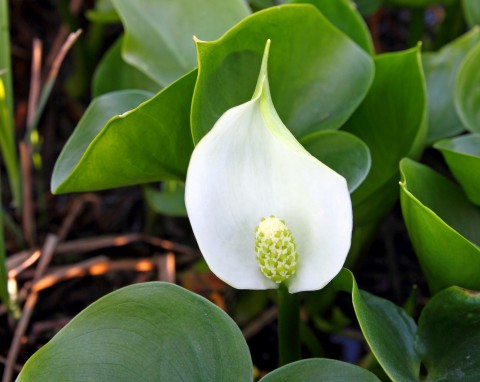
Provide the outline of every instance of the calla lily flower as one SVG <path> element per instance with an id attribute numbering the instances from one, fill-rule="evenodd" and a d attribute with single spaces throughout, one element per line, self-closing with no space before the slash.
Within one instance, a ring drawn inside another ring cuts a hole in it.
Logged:
<path id="1" fill-rule="evenodd" d="M 185 199 L 188 215 L 200 249 L 210 268 L 221 280 L 238 289 L 275 289 L 283 282 L 291 293 L 321 289 L 338 274 L 343 265 L 350 247 L 353 220 L 351 201 L 346 179 L 316 159 L 303 148 L 282 122 L 273 105 L 270 93 L 267 72 L 267 65 L 270 40 L 266 47 L 256 88 L 252 100 L 226 111 L 195 148 L 191 158 L 187 174 Z"/>

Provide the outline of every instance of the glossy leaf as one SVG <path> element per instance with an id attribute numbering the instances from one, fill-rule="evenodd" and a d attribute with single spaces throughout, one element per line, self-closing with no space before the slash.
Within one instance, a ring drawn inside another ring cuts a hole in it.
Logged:
<path id="1" fill-rule="evenodd" d="M 412 318 L 401 308 L 389 301 L 378 297 L 364 291 L 359 290 L 354 277 L 350 271 L 344 268 L 340 274 L 333 280 L 334 286 L 352 294 L 352 300 L 357 318 L 364 336 L 376 358 L 390 378 L 394 381 L 419 381 L 420 359 L 415 348 L 415 334 L 417 327 Z"/>
<path id="2" fill-rule="evenodd" d="M 121 55 L 121 45 L 124 37 L 119 37 L 104 55 L 97 67 L 93 76 L 92 89 L 93 97 L 97 97 L 106 93 L 119 90 L 136 89 L 145 90 L 156 94 L 161 89 L 161 85 L 150 78 L 134 67 L 124 61 Z"/>
<path id="3" fill-rule="evenodd" d="M 197 42 L 199 61 L 199 75 L 192 106 L 192 134 L 196 143 L 203 137 L 225 111 L 250 99 L 254 90 L 266 39 L 272 40 L 269 63 L 269 76 L 273 102 L 282 120 L 297 138 L 321 129 L 336 129 L 348 118 L 364 97 L 372 81 L 373 67 L 371 57 L 336 28 L 312 5 L 292 4 L 267 9 L 248 17 L 229 31 L 220 39 L 214 42 Z"/>
<path id="4" fill-rule="evenodd" d="M 480 205 L 480 134 L 470 134 L 451 139 L 439 141 L 433 146 L 437 149 L 441 151 L 450 169 L 463 188 L 470 201 L 478 206 Z"/>
<path id="5" fill-rule="evenodd" d="M 472 27 L 476 25 L 480 25 L 480 2 L 477 0 L 462 0 L 462 4 L 465 17 L 466 20 L 469 26 Z"/>
<path id="6" fill-rule="evenodd" d="M 193 2 L 189 0 L 177 0 L 173 1 L 165 0 L 152 1 L 148 0 L 112 0 L 113 3 L 123 22 L 126 32 L 125 40 L 122 49 L 122 55 L 126 61 L 146 74 L 160 84 L 166 86 L 193 69 L 198 65 L 192 38 L 194 35 L 201 39 L 210 40 L 216 39 L 229 28 L 247 16 L 250 12 L 244 0 L 197 0 Z"/>
<path id="7" fill-rule="evenodd" d="M 161 190 L 156 190 L 148 185 L 144 189 L 144 196 L 148 205 L 155 213 L 170 216 L 187 216 L 187 213 L 184 200 L 185 186 L 183 182 L 175 181 L 167 181 L 162 183 Z"/>
<path id="8" fill-rule="evenodd" d="M 455 287 L 451 287 L 434 295 L 425 307 L 419 319 L 417 347 L 428 373 L 425 381 L 476 381 L 480 380 L 480 330 L 480 293 Z"/>
<path id="9" fill-rule="evenodd" d="M 17 381 L 134 381 L 251 381 L 253 371 L 249 350 L 240 330 L 229 316 L 207 300 L 175 285 L 158 282 L 152 282 L 125 287 L 104 297 L 87 308 L 78 315 L 49 342 L 33 355 L 25 365 Z"/>
<path id="10" fill-rule="evenodd" d="M 426 166 L 405 158 L 400 164 L 402 179 L 400 190 L 403 216 L 411 240 L 432 293 L 435 293 L 444 288 L 454 285 L 472 289 L 480 289 L 480 246 L 480 209 L 474 206 L 468 201 L 460 187 Z"/>
<path id="11" fill-rule="evenodd" d="M 470 51 L 460 67 L 455 88 L 455 104 L 460 118 L 468 130 L 475 132 L 480 132 L 480 72 L 478 69 L 478 64 L 480 60 L 480 44 L 477 44 L 475 48 Z"/>
<path id="12" fill-rule="evenodd" d="M 65 146 L 56 163 L 52 179 L 52 192 L 58 193 L 100 190 L 134 184 L 165 180 L 184 180 L 190 156 L 193 149 L 189 126 L 189 111 L 197 71 L 193 71 L 134 109 L 139 102 L 146 100 L 150 93 L 138 91 L 126 91 L 110 93 L 96 99 L 87 110 L 76 129 Z"/>
<path id="13" fill-rule="evenodd" d="M 460 65 L 468 53 L 480 40 L 480 28 L 475 28 L 442 48 L 439 52 L 431 53 L 423 53 L 422 60 L 427 86 L 429 121 L 429 129 L 427 139 L 427 143 L 431 143 L 441 138 L 449 137 L 459 133 L 464 130 L 464 126 L 459 117 L 455 108 L 454 101 L 454 94 L 455 82 Z"/>
<path id="14" fill-rule="evenodd" d="M 398 179 L 398 161 L 405 156 L 418 156 L 422 149 L 427 126 L 426 121 L 426 95 L 425 84 L 420 59 L 420 52 L 418 47 L 406 51 L 381 55 L 375 58 L 376 70 L 375 80 L 367 96 L 363 102 L 344 126 L 345 130 L 359 137 L 369 147 L 372 158 L 372 167 L 366 179 L 352 195 L 355 221 L 359 225 L 377 221 L 392 207 L 398 195 L 397 185 Z"/>
<path id="15" fill-rule="evenodd" d="M 292 3 L 300 3 L 311 4 L 321 11 L 324 16 L 333 24 L 354 41 L 367 52 L 370 54 L 374 54 L 373 44 L 369 30 L 364 20 L 356 8 L 355 4 L 349 0 L 338 0 L 334 1 L 328 0 L 293 0 Z"/>
<path id="16" fill-rule="evenodd" d="M 330 359 L 312 358 L 291 363 L 273 371 L 261 379 L 260 382 L 280 382 L 291 381 L 314 382 L 320 381 L 325 382 L 352 381 L 361 382 L 379 382 L 380 380 L 373 374 L 369 371 L 360 367 L 348 363 Z"/>
<path id="17" fill-rule="evenodd" d="M 370 169 L 371 161 L 369 150 L 367 146 L 360 139 L 353 135 L 342 131 L 320 131 L 320 132 L 312 134 L 299 141 L 309 152 L 323 163 L 344 177 L 347 181 L 350 192 L 353 192 L 363 181 L 366 177 Z"/>

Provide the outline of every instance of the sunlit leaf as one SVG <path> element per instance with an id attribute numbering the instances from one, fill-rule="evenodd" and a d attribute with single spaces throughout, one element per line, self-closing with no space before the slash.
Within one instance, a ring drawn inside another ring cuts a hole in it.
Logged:
<path id="1" fill-rule="evenodd" d="M 437 142 L 434 147 L 441 151 L 450 169 L 458 181 L 462 186 L 469 199 L 476 205 L 480 205 L 480 134 L 470 134 L 454 138 Z"/>
<path id="2" fill-rule="evenodd" d="M 475 28 L 442 48 L 439 52 L 428 52 L 422 54 L 422 59 L 427 86 L 429 119 L 429 129 L 427 139 L 427 143 L 431 143 L 441 138 L 452 136 L 461 132 L 465 128 L 458 115 L 454 103 L 454 94 L 455 82 L 460 65 L 468 53 L 480 40 L 480 28 Z"/>
<path id="3" fill-rule="evenodd" d="M 462 4 L 465 17 L 467 22 L 470 27 L 472 27 L 476 25 L 480 25 L 480 2 L 477 0 L 462 0 Z"/>
<path id="4" fill-rule="evenodd" d="M 250 99 L 254 89 L 265 44 L 268 38 L 272 41 L 269 64 L 269 78 L 274 104 L 282 120 L 297 138 L 318 130 L 338 128 L 351 114 L 365 96 L 373 78 L 373 65 L 370 56 L 337 29 L 314 7 L 308 4 L 292 4 L 267 9 L 248 17 L 229 31 L 220 39 L 214 42 L 197 42 L 199 58 L 199 75 L 192 107 L 192 131 L 195 143 L 203 137 L 225 111 Z"/>
<path id="5" fill-rule="evenodd" d="M 405 158 L 399 165 L 402 173 L 401 192 L 401 203 L 404 220 L 411 240 L 432 293 L 453 285 L 474 289 L 480 289 L 480 229 L 480 209 L 469 202 L 460 187 L 426 166 Z"/>
<path id="6" fill-rule="evenodd" d="M 65 146 L 56 163 L 52 179 L 52 192 L 59 193 L 98 190 L 123 186 L 132 184 L 145 183 L 163 180 L 184 180 L 193 145 L 190 132 L 189 110 L 197 71 L 193 71 L 148 100 L 150 93 L 139 91 L 123 91 L 106 94 L 93 101 Z"/>
<path id="7" fill-rule="evenodd" d="M 220 309 L 203 298 L 172 284 L 153 282 L 125 287 L 104 297 L 87 308 L 78 315 L 49 342 L 30 358 L 24 367 L 17 381 L 146 381 L 251 381 L 253 372 L 249 350 L 241 332 L 232 319 Z"/>
<path id="8" fill-rule="evenodd" d="M 367 52 L 371 54 L 374 54 L 373 44 L 369 30 L 364 20 L 356 8 L 355 4 L 350 0 L 338 0 L 334 1 L 326 0 L 293 0 L 292 3 L 302 3 L 311 4 L 317 7 L 328 19 L 332 23 L 360 46 Z"/>
<path id="9" fill-rule="evenodd" d="M 146 74 L 160 84 L 166 86 L 193 69 L 197 66 L 197 59 L 192 38 L 194 35 L 201 39 L 208 40 L 216 39 L 229 28 L 247 16 L 250 12 L 244 0 L 177 0 L 173 1 L 167 0 L 152 1 L 148 0 L 112 0 L 113 3 L 123 22 L 126 32 L 125 40 L 122 49 L 122 55 L 126 61 Z"/>

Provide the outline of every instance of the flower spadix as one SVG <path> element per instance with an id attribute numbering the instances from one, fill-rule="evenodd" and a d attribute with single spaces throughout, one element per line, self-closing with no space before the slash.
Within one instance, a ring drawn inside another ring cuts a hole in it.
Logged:
<path id="1" fill-rule="evenodd" d="M 187 175 L 185 200 L 190 221 L 200 249 L 212 271 L 221 279 L 232 286 L 241 289 L 261 289 L 278 288 L 280 283 L 286 284 L 291 293 L 321 289 L 340 271 L 350 247 L 352 227 L 352 207 L 346 180 L 312 156 L 301 146 L 282 122 L 273 105 L 268 84 L 267 65 L 270 41 L 266 47 L 256 88 L 251 100 L 224 113 L 211 130 L 197 145 L 191 157 Z"/>

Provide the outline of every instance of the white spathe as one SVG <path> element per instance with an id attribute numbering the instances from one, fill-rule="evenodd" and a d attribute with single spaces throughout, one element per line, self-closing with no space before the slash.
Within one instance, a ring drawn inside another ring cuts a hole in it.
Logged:
<path id="1" fill-rule="evenodd" d="M 252 100 L 225 112 L 210 131 L 194 149 L 187 173 L 185 201 L 189 218 L 200 249 L 210 268 L 221 280 L 238 289 L 268 289 L 279 288 L 277 284 L 262 274 L 256 258 L 255 245 L 255 228 L 263 217 L 274 216 L 285 221 L 297 244 L 298 261 L 295 274 L 285 282 L 291 293 L 321 289 L 337 275 L 343 266 L 350 247 L 353 220 L 351 201 L 346 180 L 341 176 L 309 154 L 297 141 L 281 121 L 272 103 L 268 84 L 267 69 L 269 42 L 267 43 L 257 86 Z"/>

